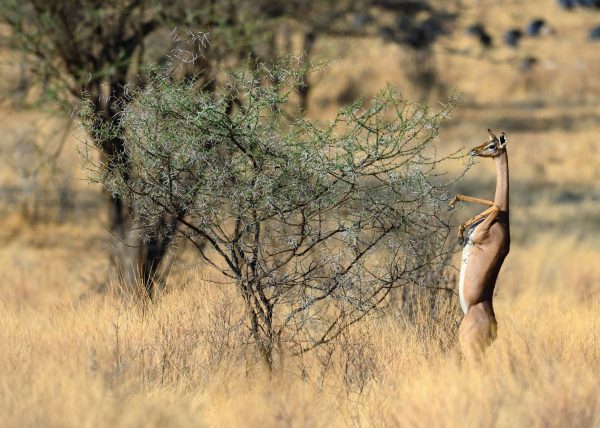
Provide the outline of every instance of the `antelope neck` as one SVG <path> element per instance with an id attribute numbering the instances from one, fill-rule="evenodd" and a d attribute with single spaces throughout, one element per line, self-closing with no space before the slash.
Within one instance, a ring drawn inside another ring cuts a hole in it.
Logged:
<path id="1" fill-rule="evenodd" d="M 505 149 L 502 154 L 494 158 L 496 166 L 497 177 L 494 204 L 499 207 L 501 211 L 509 212 L 509 178 L 508 161 L 507 152 Z"/>

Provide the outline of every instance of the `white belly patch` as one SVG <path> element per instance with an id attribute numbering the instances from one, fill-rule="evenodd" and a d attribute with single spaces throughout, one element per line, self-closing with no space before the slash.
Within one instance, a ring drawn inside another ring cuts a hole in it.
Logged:
<path id="1" fill-rule="evenodd" d="M 466 314 L 469 308 L 469 306 L 465 299 L 464 294 L 464 284 L 469 258 L 471 254 L 473 243 L 472 236 L 475 231 L 478 223 L 470 228 L 466 231 L 465 246 L 464 244 L 461 260 L 461 264 L 459 280 L 459 299 L 462 310 Z"/>

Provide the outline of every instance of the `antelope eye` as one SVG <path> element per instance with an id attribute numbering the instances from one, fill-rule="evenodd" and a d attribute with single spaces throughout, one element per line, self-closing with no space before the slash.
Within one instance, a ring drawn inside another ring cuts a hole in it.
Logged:
<path id="1" fill-rule="evenodd" d="M 495 150 L 496 148 L 496 144 L 494 143 L 487 146 L 487 148 L 491 150 Z"/>

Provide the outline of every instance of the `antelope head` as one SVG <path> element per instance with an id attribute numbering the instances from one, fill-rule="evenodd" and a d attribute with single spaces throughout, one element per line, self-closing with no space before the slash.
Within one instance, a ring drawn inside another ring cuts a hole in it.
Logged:
<path id="1" fill-rule="evenodd" d="M 473 156 L 492 158 L 496 157 L 503 153 L 506 149 L 507 139 L 506 135 L 503 131 L 499 139 L 496 135 L 488 128 L 489 141 L 473 148 L 469 154 Z"/>

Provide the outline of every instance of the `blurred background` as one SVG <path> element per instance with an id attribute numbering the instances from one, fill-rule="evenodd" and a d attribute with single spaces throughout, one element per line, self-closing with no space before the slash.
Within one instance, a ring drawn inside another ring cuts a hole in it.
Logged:
<path id="1" fill-rule="evenodd" d="M 409 101 L 428 102 L 434 107 L 458 93 L 461 102 L 442 127 L 438 144 L 442 153 L 469 148 L 484 141 L 487 127 L 508 133 L 512 191 L 513 250 L 505 266 L 498 290 L 500 300 L 524 287 L 574 287 L 581 297 L 598 293 L 599 272 L 593 263 L 582 262 L 582 256 L 594 261 L 600 252 L 594 242 L 600 227 L 600 141 L 600 7 L 595 1 L 389 0 L 338 1 L 298 0 L 287 2 L 231 0 L 227 1 L 172 0 L 168 2 L 138 1 L 5 1 L 1 8 L 0 85 L 0 242 L 1 300 L 37 306 L 80 298 L 101 289 L 110 276 L 111 254 L 124 221 L 98 185 L 90 184 L 79 153 L 84 135 L 76 116 L 83 93 L 95 100 L 94 106 L 107 121 L 117 113 L 128 89 L 145 85 L 144 73 L 172 65 L 179 52 L 179 79 L 193 77 L 207 82 L 207 90 L 218 84 L 222 70 L 236 69 L 244 60 L 267 61 L 284 54 L 302 54 L 306 64 L 326 63 L 299 87 L 297 101 L 307 116 L 322 121 L 333 117 L 338 108 L 359 98 L 368 99 L 389 83 L 399 89 Z M 458 186 L 455 191 L 489 199 L 494 194 L 494 163 L 482 160 Z M 181 271 L 193 271 L 196 262 L 180 255 L 173 266 Z M 475 214 L 477 208 L 466 207 L 455 219 Z M 116 143 L 106 142 L 106 153 L 116 149 Z M 459 162 L 447 168 L 458 171 L 463 167 Z"/>

